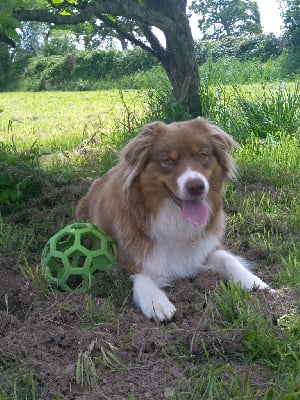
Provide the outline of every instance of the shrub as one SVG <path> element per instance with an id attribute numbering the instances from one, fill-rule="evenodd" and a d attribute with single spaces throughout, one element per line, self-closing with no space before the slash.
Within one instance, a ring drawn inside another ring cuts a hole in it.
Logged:
<path id="1" fill-rule="evenodd" d="M 272 57 L 275 58 L 281 54 L 283 50 L 282 40 L 273 34 L 261 34 L 257 35 L 253 35 L 246 37 L 225 37 L 224 39 L 217 41 L 202 41 L 204 40 L 195 41 L 195 46 L 198 63 L 201 65 L 206 62 L 210 58 L 215 61 L 221 58 L 235 57 L 241 60 L 257 59 L 265 62 Z"/>
<path id="2" fill-rule="evenodd" d="M 25 70 L 23 79 L 22 84 L 22 89 L 34 91 L 54 89 L 58 85 L 65 79 L 66 75 L 65 75 L 63 66 L 66 61 L 66 57 L 55 55 L 53 56 L 45 57 L 41 56 L 35 57 L 29 60 L 28 66 Z"/>
<path id="3" fill-rule="evenodd" d="M 102 79 L 106 77 L 114 67 L 115 50 L 108 51 L 100 50 L 98 51 L 85 51 L 76 53 L 74 60 L 73 79 L 79 78 L 83 79 L 92 80 Z"/>
<path id="4" fill-rule="evenodd" d="M 22 88 L 26 90 L 66 90 L 64 89 L 72 90 L 77 89 L 82 90 L 93 89 L 97 89 L 97 83 L 104 79 L 109 81 L 119 79 L 126 76 L 129 76 L 140 71 L 146 71 L 153 67 L 157 62 L 143 51 L 141 49 L 135 48 L 135 49 L 124 51 L 111 50 L 107 51 L 102 50 L 96 51 L 86 51 L 76 52 L 65 55 L 54 55 L 46 57 L 40 56 L 31 58 L 27 67 L 24 73 L 24 79 L 22 83 Z"/>
<path id="5" fill-rule="evenodd" d="M 111 78 L 115 79 L 125 75 L 129 75 L 135 73 L 135 72 L 146 71 L 150 69 L 155 65 L 157 65 L 156 59 L 140 48 L 137 47 L 131 50 L 121 51 L 115 52 L 114 64 L 110 74 Z"/>

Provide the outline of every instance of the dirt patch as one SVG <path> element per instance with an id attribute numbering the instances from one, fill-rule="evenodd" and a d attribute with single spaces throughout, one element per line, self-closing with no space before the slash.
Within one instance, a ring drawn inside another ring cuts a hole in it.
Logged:
<path id="1" fill-rule="evenodd" d="M 2 286 L 0 296 L 8 298 L 8 311 L 1 311 L 0 348 L 0 361 L 6 371 L 16 366 L 29 368 L 40 383 L 43 400 L 52 399 L 57 395 L 64 399 L 129 399 L 132 392 L 138 399 L 164 399 L 186 384 L 185 371 L 194 371 L 193 357 L 197 356 L 202 362 L 205 371 L 206 360 L 205 347 L 212 357 L 234 352 L 243 339 L 243 332 L 238 329 L 218 333 L 211 329 L 206 313 L 208 299 L 218 282 L 217 276 L 204 276 L 193 281 L 179 282 L 178 287 L 170 288 L 168 293 L 178 310 L 173 322 L 166 324 L 158 324 L 147 320 L 129 303 L 125 311 L 110 323 L 99 323 L 89 327 L 85 321 L 88 296 L 79 292 L 67 293 L 53 292 L 45 299 L 35 298 L 29 287 L 22 290 L 18 296 L 18 285 L 24 285 L 23 281 L 8 273 L 3 281 L 9 282 L 10 292 L 9 297 Z M 276 295 L 265 291 L 259 295 L 265 308 L 265 312 L 277 317 L 294 312 L 298 300 L 297 293 L 287 289 Z M 75 378 L 79 354 L 85 353 L 92 358 L 97 372 L 97 383 L 91 387 L 81 387 Z M 17 296 L 19 302 L 12 314 L 9 309 L 10 295 Z M 261 380 L 259 373 L 252 371 L 250 378 L 256 383 Z M 239 365 L 240 374 L 246 373 L 245 366 Z M 30 302 L 22 300 L 30 298 Z"/>
<path id="2" fill-rule="evenodd" d="M 32 287 L 20 272 L 20 257 L 12 251 L 3 251 L 1 255 L 0 268 L 1 281 L 0 292 L 0 383 L 8 389 L 23 371 L 31 371 L 38 393 L 37 398 L 52 400 L 56 398 L 69 400 L 130 399 L 169 399 L 179 390 L 189 390 L 192 376 L 205 375 L 209 367 L 207 356 L 225 363 L 226 355 L 233 353 L 242 344 L 244 332 L 239 329 L 216 330 L 216 312 L 213 301 L 214 293 L 219 284 L 219 277 L 215 274 L 204 274 L 192 280 L 180 281 L 174 286 L 167 289 L 169 298 L 176 305 L 177 313 L 172 323 L 160 324 L 146 320 L 132 304 L 130 294 L 125 290 L 123 299 L 111 293 L 118 300 L 117 305 L 111 301 L 109 291 L 96 290 L 92 297 L 80 292 L 66 293 L 50 290 L 46 296 L 37 295 Z M 72 220 L 72 213 L 77 200 L 87 185 L 83 182 L 81 186 L 50 189 L 41 196 L 38 202 L 31 201 L 27 209 L 14 214 L 10 219 L 16 223 L 22 222 L 22 216 L 29 213 L 34 217 L 35 242 L 31 251 L 31 260 L 38 264 L 42 248 L 50 235 Z M 255 294 L 261 305 L 261 312 L 275 321 L 283 315 L 295 313 L 300 294 L 290 288 L 275 292 L 262 292 Z M 270 380 L 270 373 L 268 369 L 236 362 L 231 363 L 241 377 L 247 373 L 252 384 L 259 387 Z M 110 285 L 112 291 L 121 290 L 119 285 Z M 46 231 L 41 221 L 49 221 Z M 104 312 L 99 318 L 99 310 Z"/>

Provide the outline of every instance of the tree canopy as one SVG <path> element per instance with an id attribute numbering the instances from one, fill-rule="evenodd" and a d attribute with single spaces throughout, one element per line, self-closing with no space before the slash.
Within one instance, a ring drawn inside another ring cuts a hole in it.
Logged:
<path id="1" fill-rule="evenodd" d="M 281 0 L 282 14 L 284 24 L 285 28 L 286 34 L 289 44 L 299 49 L 300 49 L 300 0 Z"/>
<path id="2" fill-rule="evenodd" d="M 76 25 L 97 19 L 112 29 L 121 37 L 142 48 L 157 59 L 163 66 L 173 87 L 175 95 L 178 101 L 187 107 L 192 116 L 201 115 L 201 107 L 199 93 L 199 77 L 193 40 L 186 11 L 187 4 L 186 0 L 94 0 L 7 0 L 7 6 L 5 10 L 5 18 L 1 17 L 0 22 L 0 33 L 11 43 L 17 39 L 15 29 L 21 21 L 36 21 L 43 22 L 57 26 L 66 25 Z M 165 40 L 164 46 L 154 32 L 153 27 L 157 28 L 164 34 Z"/>
<path id="3" fill-rule="evenodd" d="M 259 9 L 256 1 L 240 0 L 193 0 L 190 9 L 200 16 L 198 23 L 199 28 L 203 35 L 204 39 L 220 39 L 226 36 L 236 36 L 262 33 Z"/>

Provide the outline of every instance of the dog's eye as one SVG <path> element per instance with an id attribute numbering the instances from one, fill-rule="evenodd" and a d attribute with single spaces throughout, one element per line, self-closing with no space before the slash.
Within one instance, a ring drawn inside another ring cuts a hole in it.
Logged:
<path id="1" fill-rule="evenodd" d="M 169 168 L 174 166 L 175 164 L 175 160 L 171 158 L 167 157 L 166 157 L 162 159 L 161 162 L 162 166 L 167 167 Z"/>
<path id="2" fill-rule="evenodd" d="M 208 157 L 208 154 L 205 152 L 199 152 L 196 154 L 196 158 L 201 161 L 205 161 Z"/>

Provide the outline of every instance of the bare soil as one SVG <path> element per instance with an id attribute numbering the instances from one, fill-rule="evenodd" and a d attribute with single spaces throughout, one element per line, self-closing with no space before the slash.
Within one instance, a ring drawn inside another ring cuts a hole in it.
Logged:
<path id="1" fill-rule="evenodd" d="M 146 320 L 131 303 L 129 280 L 124 274 L 115 278 L 125 280 L 110 286 L 112 293 L 102 288 L 95 289 L 92 298 L 94 308 L 91 312 L 90 296 L 77 290 L 69 293 L 51 290 L 45 295 L 40 294 L 20 272 L 24 262 L 19 252 L 3 249 L 0 255 L 0 387 L 9 388 L 15 382 L 22 382 L 22 378 L 30 371 L 34 379 L 38 398 L 47 400 L 62 399 L 70 400 L 129 399 L 171 399 L 176 392 L 188 392 L 191 384 L 191 376 L 205 376 L 208 369 L 208 356 L 219 365 L 228 363 L 228 358 L 241 377 L 247 373 L 252 384 L 267 390 L 271 371 L 259 365 L 244 363 L 234 358 L 234 352 L 242 345 L 243 333 L 239 330 L 216 330 L 214 305 L 212 300 L 214 292 L 219 284 L 219 277 L 214 274 L 205 274 L 192 280 L 181 281 L 166 290 L 177 308 L 176 318 L 171 322 L 164 324 Z M 59 229 L 73 221 L 73 210 L 81 194 L 85 191 L 87 183 L 77 181 L 76 185 L 53 187 L 49 186 L 43 195 L 27 204 L 25 208 L 8 217 L 12 223 L 22 226 L 29 225 L 34 228 L 35 235 L 27 261 L 30 265 L 39 264 L 41 251 L 48 238 Z M 294 312 L 299 294 L 290 289 L 283 289 L 274 293 L 266 292 L 257 293 L 262 312 L 275 321 L 282 315 Z M 91 359 L 96 369 L 97 380 L 88 385 L 88 367 L 81 383 L 76 381 L 76 367 L 78 360 Z M 111 303 L 111 298 L 117 299 L 101 321 L 95 319 L 96 308 Z M 263 265 L 255 264 L 261 268 L 260 275 L 264 278 Z M 265 272 L 269 282 L 269 273 Z"/>

